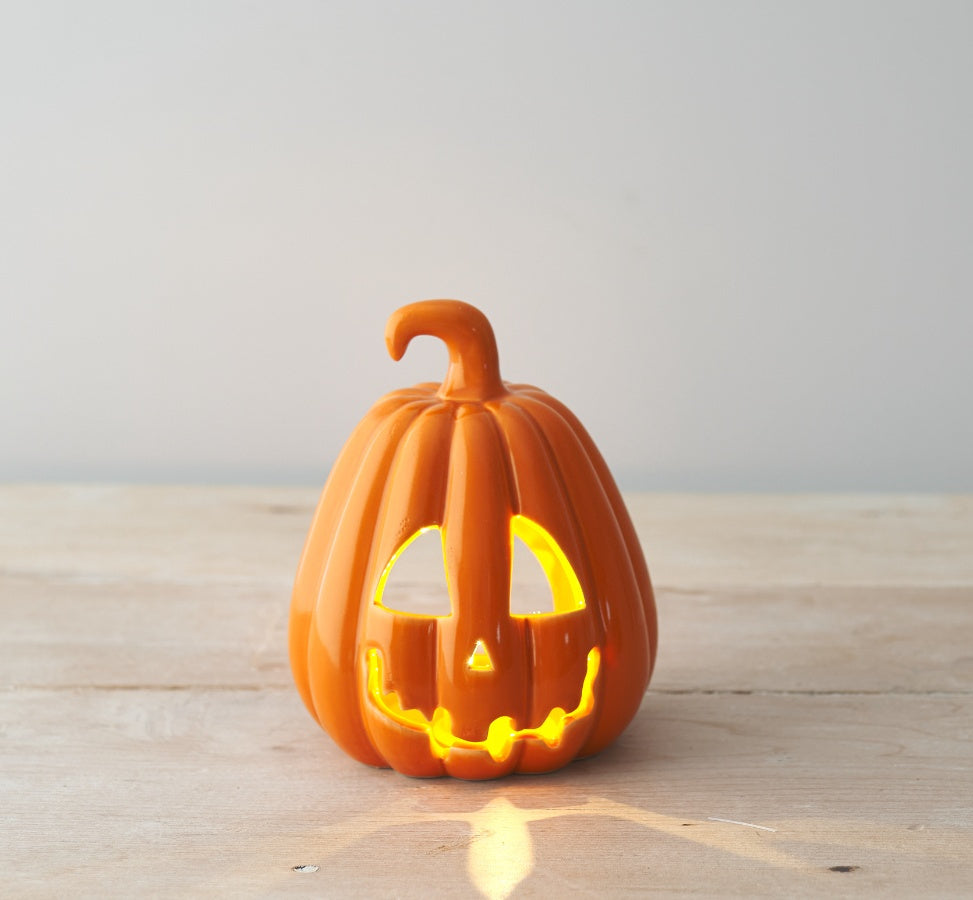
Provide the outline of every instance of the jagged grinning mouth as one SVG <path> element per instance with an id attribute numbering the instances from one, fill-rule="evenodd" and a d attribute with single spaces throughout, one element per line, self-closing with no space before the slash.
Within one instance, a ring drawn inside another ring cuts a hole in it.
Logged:
<path id="1" fill-rule="evenodd" d="M 590 714 L 594 706 L 594 685 L 600 669 L 600 650 L 595 646 L 587 655 L 587 666 L 578 706 L 568 713 L 555 706 L 540 725 L 534 728 L 517 729 L 511 716 L 499 716 L 491 722 L 484 740 L 472 741 L 456 736 L 452 731 L 451 715 L 445 707 L 437 706 L 430 720 L 418 709 L 403 709 L 397 691 L 384 692 L 383 656 L 379 650 L 372 648 L 366 652 L 368 671 L 367 691 L 370 698 L 378 710 L 391 720 L 413 731 L 427 734 L 432 754 L 444 760 L 453 747 L 486 751 L 496 763 L 507 759 L 516 741 L 532 739 L 540 740 L 550 748 L 558 747 L 567 725 Z"/>

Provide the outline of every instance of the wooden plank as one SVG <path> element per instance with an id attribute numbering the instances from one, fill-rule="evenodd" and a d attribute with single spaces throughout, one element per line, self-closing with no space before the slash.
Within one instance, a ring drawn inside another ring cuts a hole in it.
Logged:
<path id="1" fill-rule="evenodd" d="M 256 582 L 288 588 L 293 579 L 318 492 L 302 488 L 12 485 L 0 487 L 0 574 L 22 577 L 37 576 L 96 583 L 121 582 L 252 584 Z"/>
<path id="2" fill-rule="evenodd" d="M 474 784 L 446 780 L 421 781 L 365 767 L 343 756 L 308 718 L 291 690 L 29 690 L 0 693 L 0 787 L 3 809 L 0 869 L 9 896 L 286 896 L 502 896 L 619 895 L 649 892 L 719 896 L 874 896 L 963 895 L 972 891 L 973 697 L 658 695 L 649 697 L 633 726 L 611 750 L 552 775 Z M 317 872 L 294 872 L 297 865 L 318 866 Z"/>
<path id="3" fill-rule="evenodd" d="M 4 624 L 0 634 L 0 683 L 15 687 L 32 686 L 182 687 L 193 686 L 236 687 L 291 686 L 287 655 L 288 588 L 257 583 L 245 585 L 221 584 L 92 582 L 21 576 L 0 578 L 0 596 L 4 601 Z"/>
<path id="4" fill-rule="evenodd" d="M 701 592 L 660 591 L 660 642 L 658 664 L 649 690 L 692 691 L 879 692 L 897 693 L 952 692 L 970 693 L 973 688 L 973 590 L 969 588 L 903 588 L 807 586 L 758 591 L 730 590 Z"/>
<path id="5" fill-rule="evenodd" d="M 635 496 L 629 500 L 658 588 L 662 639 L 657 672 L 639 717 L 611 750 L 549 776 L 476 784 L 414 781 L 346 759 L 309 719 L 292 687 L 284 651 L 289 586 L 318 491 L 306 489 L 0 486 L 0 871 L 11 896 L 256 895 L 417 896 L 686 893 L 719 896 L 973 894 L 973 632 L 973 497 L 739 497 Z M 420 587 L 433 576 L 403 558 L 403 576 Z"/>
<path id="6" fill-rule="evenodd" d="M 669 495 L 639 494 L 626 498 L 657 584 L 691 591 L 718 588 L 829 585 L 835 586 L 948 587 L 973 585 L 973 496 L 816 494 L 782 495 Z"/>
<path id="7" fill-rule="evenodd" d="M 738 691 L 969 692 L 973 679 L 973 591 L 967 588 L 855 588 L 805 587 L 768 591 L 682 592 L 659 590 L 661 649 L 650 691 Z M 289 587 L 258 582 L 246 585 L 75 582 L 71 580 L 0 577 L 0 597 L 4 598 L 4 625 L 0 633 L 0 684 L 19 686 L 216 686 L 287 687 L 292 684 L 286 654 Z"/>
<path id="8" fill-rule="evenodd" d="M 973 675 L 973 581 L 962 583 L 973 555 L 964 551 L 973 531 L 973 506 L 958 498 L 697 497 L 661 496 L 629 498 L 647 543 L 659 544 L 653 564 L 658 590 L 662 638 L 655 690 L 756 690 L 949 691 L 967 688 Z M 286 685 L 290 682 L 284 651 L 289 587 L 315 497 L 306 489 L 10 486 L 0 488 L 0 595 L 6 622 L 0 637 L 0 683 L 64 685 Z M 803 558 L 830 541 L 837 543 L 815 568 L 833 580 L 816 585 Z M 879 589 L 854 583 L 883 584 L 888 569 L 870 558 L 885 552 L 905 582 Z M 411 569 L 408 553 L 401 562 L 404 577 L 418 584 L 440 574 Z M 852 560 L 862 566 L 854 577 L 846 574 Z M 709 590 L 693 584 L 726 580 Z M 748 561 L 742 569 L 730 558 Z"/>
<path id="9" fill-rule="evenodd" d="M 952 587 L 973 585 L 973 497 L 850 495 L 642 495 L 627 497 L 657 587 L 684 590 L 822 585 L 843 586 Z M 260 581 L 285 587 L 291 583 L 319 490 L 300 488 L 11 485 L 0 487 L 0 574 L 104 580 L 225 583 Z"/>

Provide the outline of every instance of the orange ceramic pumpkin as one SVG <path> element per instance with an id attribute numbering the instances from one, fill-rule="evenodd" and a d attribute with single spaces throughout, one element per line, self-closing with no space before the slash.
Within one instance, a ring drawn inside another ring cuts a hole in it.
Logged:
<path id="1" fill-rule="evenodd" d="M 650 579 L 635 530 L 609 471 L 587 432 L 564 406 L 538 388 L 501 381 L 493 331 L 480 310 L 455 300 L 417 302 L 394 312 L 385 331 L 389 353 L 399 360 L 413 336 L 434 334 L 447 344 L 450 361 L 445 381 L 393 392 L 380 400 L 351 435 L 326 484 L 308 536 L 295 583 L 290 620 L 290 657 L 296 685 L 310 713 L 346 752 L 363 762 L 418 776 L 451 775 L 479 780 L 514 772 L 546 772 L 601 750 L 621 733 L 637 711 L 651 673 L 656 648 L 656 615 Z M 435 616 L 399 613 L 382 602 L 385 582 L 396 559 L 416 536 L 435 528 L 440 533 L 450 613 Z M 554 609 L 531 615 L 510 612 L 511 556 L 515 536 L 521 538 L 539 559 L 550 583 Z"/>

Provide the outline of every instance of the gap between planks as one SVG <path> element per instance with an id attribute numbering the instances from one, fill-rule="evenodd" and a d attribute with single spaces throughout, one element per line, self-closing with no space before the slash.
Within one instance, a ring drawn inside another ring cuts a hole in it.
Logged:
<path id="1" fill-rule="evenodd" d="M 662 688 L 649 690 L 646 696 L 713 696 L 824 697 L 878 697 L 897 696 L 943 698 L 961 698 L 973 695 L 973 691 L 910 690 L 906 689 L 873 690 L 755 689 L 712 689 Z M 106 684 L 9 684 L 0 688 L 0 692 L 41 692 L 45 693 L 91 691 L 143 691 L 172 692 L 176 691 L 227 692 L 293 691 L 293 685 L 279 684 Z"/>

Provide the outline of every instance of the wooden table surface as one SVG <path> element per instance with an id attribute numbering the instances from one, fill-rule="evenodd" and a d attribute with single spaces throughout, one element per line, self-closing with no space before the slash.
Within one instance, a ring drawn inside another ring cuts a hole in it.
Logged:
<path id="1" fill-rule="evenodd" d="M 285 653 L 289 589 L 318 491 L 289 488 L 7 486 L 0 493 L 0 893 L 10 897 L 361 896 L 553 897 L 699 894 L 711 896 L 972 896 L 973 871 L 973 497 L 636 495 L 627 498 L 653 574 L 660 614 L 660 653 L 655 675 L 637 718 L 611 749 L 552 774 L 476 783 L 414 779 L 361 765 L 344 756 L 306 713 L 293 686 Z"/>

